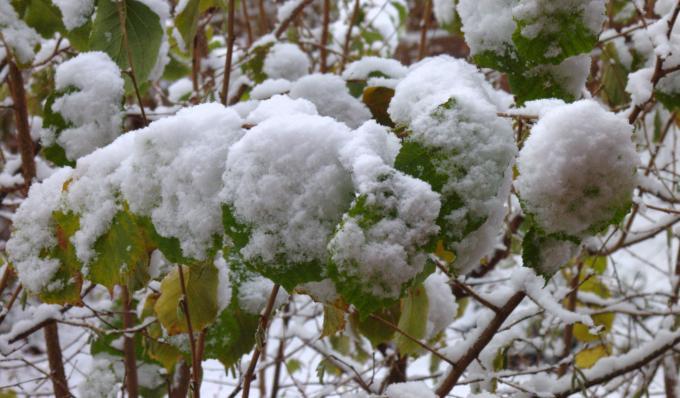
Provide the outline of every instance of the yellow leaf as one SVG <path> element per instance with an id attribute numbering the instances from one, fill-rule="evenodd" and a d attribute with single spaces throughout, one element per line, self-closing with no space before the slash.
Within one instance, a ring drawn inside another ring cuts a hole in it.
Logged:
<path id="1" fill-rule="evenodd" d="M 589 333 L 589 327 L 581 323 L 574 324 L 573 329 L 573 334 L 576 339 L 582 342 L 592 342 L 600 339 L 602 335 L 608 333 L 611 329 L 614 320 L 615 314 L 611 312 L 599 314 L 591 316 L 596 327 L 597 326 L 602 326 L 600 333 L 597 335 Z"/>
<path id="2" fill-rule="evenodd" d="M 340 298 L 333 303 L 324 305 L 324 317 L 321 337 L 332 336 L 345 329 L 346 321 L 346 310 L 348 305 Z"/>
<path id="3" fill-rule="evenodd" d="M 585 348 L 575 355 L 575 366 L 582 369 L 586 369 L 592 367 L 600 359 L 610 354 L 608 346 L 602 345 L 598 345 L 593 347 Z"/>
<path id="4" fill-rule="evenodd" d="M 435 255 L 449 264 L 453 262 L 455 258 L 456 257 L 454 253 L 445 249 L 442 240 L 438 240 L 436 245 L 435 254 Z"/>

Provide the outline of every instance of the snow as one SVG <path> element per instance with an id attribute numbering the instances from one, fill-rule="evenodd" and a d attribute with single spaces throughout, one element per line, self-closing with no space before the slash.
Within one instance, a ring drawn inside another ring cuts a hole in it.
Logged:
<path id="1" fill-rule="evenodd" d="M 285 79 L 268 79 L 263 82 L 252 89 L 250 93 L 250 97 L 257 100 L 262 100 L 267 99 L 275 95 L 280 94 L 284 94 L 290 91 L 291 86 L 291 82 Z"/>
<path id="2" fill-rule="evenodd" d="M 371 114 L 367 107 L 359 100 L 351 96 L 344 80 L 338 76 L 330 74 L 313 74 L 304 77 L 295 82 L 292 86 L 289 94 L 291 98 L 303 98 L 308 100 L 315 105 L 320 115 L 333 117 L 337 120 L 344 123 L 351 128 L 357 128 L 364 122 L 371 118 Z"/>
<path id="3" fill-rule="evenodd" d="M 504 202 L 510 190 L 511 169 L 516 152 L 513 134 L 509 121 L 499 117 L 495 114 L 506 107 L 509 101 L 506 95 L 495 91 L 474 67 L 464 61 L 445 56 L 425 60 L 413 66 L 407 76 L 398 85 L 388 110 L 393 121 L 410 129 L 411 133 L 405 142 L 415 142 L 442 156 L 436 156 L 433 164 L 439 173 L 448 176 L 441 190 L 444 199 L 463 201 L 462 205 L 443 215 L 445 222 L 444 232 L 446 239 L 445 244 L 456 251 L 457 259 L 455 265 L 460 272 L 465 273 L 475 267 L 481 258 L 495 246 L 497 233 L 500 229 L 505 211 Z M 475 222 L 481 223 L 476 227 L 469 226 Z"/>
<path id="4" fill-rule="evenodd" d="M 31 61 L 35 55 L 34 48 L 40 41 L 40 37 L 36 31 L 21 20 L 10 3 L 10 0 L 0 0 L 0 33 L 2 34 L 4 42 L 12 49 L 15 56 L 20 63 L 27 63 Z"/>
<path id="5" fill-rule="evenodd" d="M 344 166 L 352 172 L 352 180 L 358 195 L 354 200 L 353 207 L 360 206 L 358 214 L 347 213 L 329 244 L 331 259 L 338 269 L 342 278 L 356 278 L 362 282 L 361 290 L 378 297 L 398 298 L 403 284 L 422 272 L 427 256 L 422 248 L 439 230 L 435 223 L 440 209 L 439 195 L 431 190 L 429 184 L 397 171 L 389 165 L 381 154 L 382 148 L 393 145 L 395 138 L 385 128 L 374 122 L 368 122 L 353 133 L 354 137 L 339 153 Z M 371 148 L 378 143 L 377 149 Z"/>
<path id="6" fill-rule="evenodd" d="M 633 104 L 638 105 L 642 105 L 652 97 L 654 88 L 651 81 L 654 69 L 650 67 L 648 68 L 643 68 L 629 74 L 627 83 L 625 89 L 631 96 Z"/>
<path id="7" fill-rule="evenodd" d="M 264 60 L 263 71 L 269 79 L 284 79 L 294 81 L 309 73 L 310 66 L 310 62 L 307 56 L 297 45 L 289 43 L 275 43 L 269 50 Z"/>
<path id="8" fill-rule="evenodd" d="M 281 23 L 290 17 L 295 9 L 301 4 L 302 4 L 303 0 L 287 0 L 277 8 L 277 22 Z"/>
<path id="9" fill-rule="evenodd" d="M 453 322 L 456 316 L 458 308 L 455 298 L 448 283 L 449 278 L 442 274 L 433 273 L 425 280 L 424 285 L 429 302 L 426 335 L 431 339 L 444 330 L 447 326 Z"/>
<path id="10" fill-rule="evenodd" d="M 269 118 L 277 116 L 284 116 L 298 113 L 310 115 L 317 115 L 316 107 L 310 102 L 302 98 L 296 99 L 292 99 L 285 95 L 275 95 L 269 99 L 256 104 L 254 109 L 249 112 L 246 120 L 248 123 L 257 124 Z"/>
<path id="11" fill-rule="evenodd" d="M 338 147 L 349 139 L 349 130 L 346 126 L 330 118 L 292 111 L 280 115 L 274 107 L 274 115 L 257 123 L 244 137 L 230 148 L 224 178 L 224 188 L 220 195 L 223 201 L 232 205 L 238 220 L 252 225 L 251 240 L 240 252 L 247 261 L 259 260 L 269 263 L 274 267 L 280 267 L 287 263 L 322 261 L 326 258 L 325 246 L 330 235 L 346 210 L 353 194 L 350 176 L 337 159 Z M 270 99 L 284 102 L 285 97 Z M 254 113 L 263 106 L 263 102 Z"/>
<path id="12" fill-rule="evenodd" d="M 274 286 L 273 281 L 258 275 L 253 275 L 252 277 L 241 283 L 238 289 L 238 301 L 239 307 L 248 313 L 256 315 L 260 315 L 265 308 Z M 280 288 L 277 294 L 273 308 L 275 309 L 279 307 L 287 300 L 288 296 L 284 289 Z"/>
<path id="13" fill-rule="evenodd" d="M 171 102 L 177 103 L 187 99 L 193 91 L 193 84 L 191 79 L 185 77 L 177 80 L 171 84 L 168 88 L 168 97 Z"/>
<path id="14" fill-rule="evenodd" d="M 398 79 L 402 78 L 407 74 L 408 68 L 401 64 L 399 61 L 392 59 L 373 56 L 366 56 L 347 65 L 342 75 L 343 79 L 348 81 L 359 80 L 367 80 L 372 73 L 379 73 L 384 75 L 389 78 Z"/>
<path id="15" fill-rule="evenodd" d="M 439 25 L 443 26 L 449 25 L 454 22 L 456 9 L 455 11 L 456 4 L 455 0 L 434 0 L 432 4 L 432 8 L 436 19 Z"/>
<path id="16" fill-rule="evenodd" d="M 488 50 L 498 53 L 503 53 L 508 46 L 512 46 L 512 33 L 516 30 L 516 25 L 512 13 L 512 5 L 517 3 L 517 0 L 460 0 L 457 7 L 466 41 L 470 48 L 472 55 L 478 54 Z"/>
<path id="17" fill-rule="evenodd" d="M 389 398 L 435 398 L 436 396 L 433 391 L 428 388 L 426 384 L 422 382 L 406 382 L 402 383 L 398 383 L 390 384 L 385 391 L 386 396 Z"/>
<path id="18" fill-rule="evenodd" d="M 61 12 L 63 18 L 62 20 L 66 29 L 70 31 L 85 24 L 90 18 L 94 10 L 94 0 L 52 0 L 52 3 L 58 7 Z"/>
<path id="19" fill-rule="evenodd" d="M 46 287 L 59 268 L 59 260 L 55 259 L 43 258 L 40 253 L 53 247 L 57 244 L 56 234 L 52 220 L 52 212 L 59 209 L 62 186 L 71 176 L 72 172 L 71 168 L 63 168 L 58 171 L 41 183 L 34 183 L 29 190 L 29 195 L 16 212 L 13 218 L 15 230 L 6 246 L 7 253 L 17 272 L 19 279 L 24 287 L 33 292 L 38 292 Z"/>
<path id="20" fill-rule="evenodd" d="M 56 70 L 55 83 L 57 90 L 69 90 L 73 88 L 79 89 L 74 92 L 68 92 L 55 100 L 52 109 L 61 114 L 65 121 L 72 125 L 62 131 L 56 140 L 59 145 L 64 148 L 67 158 L 71 160 L 75 160 L 113 141 L 122 131 L 122 115 L 120 107 L 121 100 L 124 93 L 124 82 L 118 67 L 107 54 L 100 52 L 85 52 L 59 65 Z"/>
<path id="21" fill-rule="evenodd" d="M 605 110 L 593 100 L 582 100 L 575 103 L 554 107 L 546 112 L 533 127 L 518 158 L 519 176 L 515 182 L 526 211 L 535 216 L 537 224 L 548 233 L 559 232 L 578 237 L 587 236 L 592 228 L 608 222 L 631 201 L 631 195 L 636 183 L 635 169 L 639 161 L 632 142 L 632 128 L 623 118 Z"/>
<path id="22" fill-rule="evenodd" d="M 232 291 L 229 275 L 229 268 L 220 250 L 215 257 L 214 264 L 218 271 L 217 296 L 218 314 L 222 312 L 231 303 Z"/>

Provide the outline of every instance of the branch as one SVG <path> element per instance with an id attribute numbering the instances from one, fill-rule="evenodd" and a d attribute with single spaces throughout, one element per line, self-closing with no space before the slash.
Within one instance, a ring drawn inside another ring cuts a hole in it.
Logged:
<path id="1" fill-rule="evenodd" d="M 260 318 L 257 332 L 259 336 L 265 336 L 267 328 L 269 324 L 269 319 L 275 303 L 280 287 L 277 283 L 273 287 L 265 309 Z M 257 344 L 252 356 L 250 363 L 243 380 L 243 391 L 242 398 L 248 398 L 250 393 L 250 387 L 256 366 L 260 356 L 261 352 L 262 341 L 257 341 L 257 335 L 256 337 Z"/>
<path id="2" fill-rule="evenodd" d="M 126 52 L 127 59 L 130 69 L 128 75 L 130 76 L 137 100 L 139 104 L 142 118 L 145 125 L 149 125 L 147 120 L 138 85 L 131 52 L 129 45 L 126 21 L 126 3 L 123 1 L 118 1 L 117 4 L 119 19 L 123 36 L 123 42 Z"/>
<path id="3" fill-rule="evenodd" d="M 28 119 L 26 96 L 22 74 L 15 62 L 11 59 L 9 62 L 9 71 L 8 80 L 10 91 L 14 105 L 13 108 L 17 130 L 17 139 L 22 162 L 22 172 L 24 179 L 26 192 L 36 174 L 36 169 L 34 157 L 34 145 L 31 137 Z"/>
<path id="4" fill-rule="evenodd" d="M 59 340 L 58 327 L 55 321 L 50 321 L 44 328 L 44 333 L 50 371 L 50 375 L 53 385 L 53 389 L 55 397 L 59 398 L 72 397 L 71 393 L 69 392 L 68 383 L 66 379 L 63 364 L 62 353 Z"/>
<path id="5" fill-rule="evenodd" d="M 323 0 L 323 10 L 322 31 L 320 41 L 320 73 L 327 73 L 327 51 L 326 46 L 328 41 L 329 27 L 330 4 L 330 0 Z"/>
<path id="6" fill-rule="evenodd" d="M 124 343 L 123 348 L 124 354 L 125 376 L 125 384 L 128 396 L 131 398 L 136 398 L 138 395 L 138 382 L 136 360 L 136 354 L 134 337 L 124 334 Z M 131 328 L 134 322 L 134 316 L 130 306 L 131 302 L 127 285 L 121 285 L 122 291 L 121 299 L 123 303 L 123 326 L 125 330 Z"/>
<path id="7" fill-rule="evenodd" d="M 494 317 L 481 334 L 478 339 L 466 353 L 459 359 L 439 386 L 436 391 L 437 396 L 442 397 L 446 396 L 455 386 L 465 370 L 477 357 L 482 350 L 487 346 L 503 323 L 526 296 L 525 291 L 520 291 L 511 296 L 507 303 L 496 313 Z"/>
<path id="8" fill-rule="evenodd" d="M 427 56 L 427 35 L 432 9 L 432 5 L 430 0 L 425 0 L 423 7 L 423 14 L 421 24 L 420 39 L 418 56 L 418 60 L 421 60 Z"/>
<path id="9" fill-rule="evenodd" d="M 178 264 L 179 277 L 182 295 L 180 302 L 180 306 L 185 316 L 189 336 L 192 364 L 191 379 L 192 381 L 193 397 L 200 398 L 200 372 L 201 363 L 197 351 L 197 345 L 194 336 L 190 315 L 187 292 L 186 291 L 186 286 L 182 266 Z"/>
<path id="10" fill-rule="evenodd" d="M 354 24 L 357 22 L 360 9 L 360 0 L 355 0 L 354 6 L 350 20 L 350 23 L 348 27 L 343 45 L 342 60 L 341 59 L 340 73 L 344 70 L 345 65 L 348 58 L 349 50 L 351 39 L 351 34 Z"/>
<path id="11" fill-rule="evenodd" d="M 231 74 L 231 70 L 233 54 L 233 49 L 235 41 L 234 26 L 235 0 L 228 0 L 227 33 L 227 52 L 225 62 L 222 85 L 222 89 L 220 98 L 223 105 L 228 105 L 228 100 L 229 82 Z"/>
<path id="12" fill-rule="evenodd" d="M 276 29 L 274 33 L 275 38 L 279 38 L 283 33 L 285 33 L 289 26 L 298 16 L 303 11 L 306 6 L 310 4 L 314 0 L 303 0 L 291 13 Z"/>

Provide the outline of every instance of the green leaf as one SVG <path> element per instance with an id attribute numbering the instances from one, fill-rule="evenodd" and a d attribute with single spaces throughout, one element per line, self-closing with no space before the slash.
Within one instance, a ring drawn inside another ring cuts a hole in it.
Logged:
<path id="1" fill-rule="evenodd" d="M 23 18 L 27 25 L 35 29 L 39 34 L 45 38 L 52 38 L 56 32 L 66 32 L 62 20 L 62 16 L 60 10 L 53 4 L 51 0 L 27 0 L 25 12 Z"/>
<path id="2" fill-rule="evenodd" d="M 592 33 L 588 27 L 584 24 L 582 12 L 560 11 L 550 15 L 539 15 L 537 19 L 523 20 L 516 20 L 516 28 L 513 34 L 512 39 L 516 47 L 519 57 L 531 65 L 548 64 L 558 64 L 567 58 L 576 55 L 589 52 L 597 42 L 597 35 Z M 526 27 L 542 22 L 538 19 L 543 20 L 550 19 L 550 29 L 541 29 L 539 33 L 531 37 L 524 36 L 522 32 Z"/>
<path id="3" fill-rule="evenodd" d="M 60 114 L 52 110 L 53 103 L 59 95 L 59 93 L 53 93 L 47 97 L 43 110 L 43 126 L 50 129 L 54 132 L 56 137 L 64 130 L 71 127 L 70 123 L 66 122 Z M 42 152 L 43 156 L 57 166 L 66 166 L 75 167 L 75 161 L 69 160 L 66 155 L 65 150 L 55 142 L 53 144 L 43 147 Z"/>
<path id="4" fill-rule="evenodd" d="M 228 307 L 221 313 L 215 324 L 210 327 L 206 336 L 205 347 L 205 352 L 206 358 L 217 359 L 227 368 L 233 365 L 245 354 L 251 351 L 255 344 L 255 338 L 259 321 L 258 315 L 248 313 L 239 308 L 237 298 L 232 295 L 232 301 Z"/>
<path id="5" fill-rule="evenodd" d="M 612 43 L 608 43 L 603 48 L 601 57 L 602 71 L 602 97 L 613 109 L 630 101 L 630 96 L 625 90 L 628 79 L 628 71 L 624 65 L 620 61 L 615 45 Z"/>
<path id="6" fill-rule="evenodd" d="M 92 21 L 88 20 L 86 23 L 67 32 L 66 36 L 69 40 L 70 45 L 76 50 L 81 52 L 90 51 L 90 43 L 89 41 L 92 29 Z"/>
<path id="7" fill-rule="evenodd" d="M 72 213 L 64 213 L 56 210 L 52 215 L 55 225 L 55 233 L 57 240 L 57 245 L 42 256 L 59 260 L 60 264 L 58 269 L 51 282 L 40 294 L 41 300 L 46 303 L 57 304 L 77 304 L 81 302 L 80 294 L 82 283 L 82 277 L 80 273 L 81 265 L 76 255 L 75 248 L 71 242 L 71 238 L 80 228 L 79 220 L 78 216 Z"/>
<path id="8" fill-rule="evenodd" d="M 126 285 L 133 290 L 143 287 L 149 279 L 148 270 L 150 255 L 154 248 L 151 239 L 139 225 L 137 218 L 125 207 L 115 215 L 107 232 L 98 238 L 94 245 L 96 257 L 89 266 L 88 279 L 111 289 L 116 285 Z"/>
<path id="9" fill-rule="evenodd" d="M 182 12 L 177 15 L 175 19 L 175 24 L 183 40 L 189 54 L 192 54 L 195 34 L 196 35 L 200 13 L 201 0 L 189 0 L 182 11 Z"/>
<path id="10" fill-rule="evenodd" d="M 273 46 L 274 42 L 269 42 L 255 47 L 250 50 L 249 57 L 247 61 L 243 63 L 241 67 L 243 72 L 254 81 L 257 85 L 267 79 L 267 75 L 263 72 L 264 62 L 270 48 Z"/>
<path id="11" fill-rule="evenodd" d="M 409 289 L 408 294 L 402 301 L 402 310 L 398 325 L 400 329 L 411 337 L 416 339 L 421 340 L 425 337 L 429 305 L 429 301 L 424 286 L 420 285 Z M 398 334 L 396 340 L 397 346 L 401 354 L 417 355 L 422 349 L 416 342 L 402 334 Z"/>
<path id="12" fill-rule="evenodd" d="M 350 320 L 355 328 L 365 337 L 369 340 L 374 347 L 392 340 L 395 334 L 395 330 L 379 320 L 371 317 L 366 317 L 363 319 L 355 313 L 352 313 Z M 401 303 L 398 301 L 392 305 L 375 312 L 374 315 L 379 318 L 389 322 L 394 325 L 398 324 L 401 313 Z"/>
<path id="13" fill-rule="evenodd" d="M 218 271 L 214 265 L 208 263 L 201 266 L 197 265 L 190 267 L 182 266 L 189 311 L 193 331 L 198 332 L 213 322 L 218 314 L 217 292 L 218 284 Z M 179 272 L 176 267 L 162 280 L 160 290 L 161 294 L 154 306 L 154 310 L 158 319 L 170 335 L 188 332 L 188 328 L 185 315 L 180 302 L 183 297 Z"/>
<path id="14" fill-rule="evenodd" d="M 121 69 L 125 70 L 129 68 L 128 56 L 123 37 L 123 32 L 117 4 L 121 4 L 124 8 L 125 28 L 127 32 L 130 56 L 136 77 L 139 84 L 145 83 L 156 62 L 163 34 L 160 19 L 147 5 L 135 0 L 125 0 L 121 3 L 117 3 L 112 0 L 98 0 L 96 15 L 90 40 L 90 46 L 92 50 L 98 50 L 106 52 L 118 65 Z"/>

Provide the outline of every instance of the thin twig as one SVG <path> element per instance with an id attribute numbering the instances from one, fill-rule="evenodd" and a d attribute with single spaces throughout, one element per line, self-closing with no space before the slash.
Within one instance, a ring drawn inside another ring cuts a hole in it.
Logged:
<path id="1" fill-rule="evenodd" d="M 320 41 L 320 73 L 326 73 L 328 69 L 327 62 L 327 51 L 326 46 L 328 42 L 329 24 L 330 16 L 330 0 L 323 0 L 323 10 L 322 31 Z"/>
<path id="2" fill-rule="evenodd" d="M 195 339 L 190 315 L 188 299 L 184 275 L 182 265 L 177 264 L 182 295 L 180 300 L 180 304 L 186 320 L 190 344 L 192 363 L 192 370 L 191 374 L 193 394 L 195 398 L 200 398 L 200 368 L 201 364 L 198 356 L 196 343 Z"/>
<path id="3" fill-rule="evenodd" d="M 266 336 L 266 331 L 269 324 L 269 320 L 280 288 L 279 284 L 275 284 L 272 289 L 265 309 L 260 318 L 260 321 L 258 327 L 258 336 Z M 243 398 L 249 398 L 250 387 L 257 363 L 259 359 L 261 352 L 262 341 L 257 341 L 257 344 L 252 356 L 249 366 L 244 376 L 243 383 Z"/>
<path id="4" fill-rule="evenodd" d="M 228 0 L 227 21 L 227 53 L 225 61 L 224 71 L 222 85 L 222 90 L 220 94 L 220 98 L 223 105 L 228 105 L 228 95 L 231 72 L 233 53 L 233 49 L 235 41 L 234 26 L 235 0 Z"/>
<path id="5" fill-rule="evenodd" d="M 142 118 L 144 124 L 148 126 L 148 121 L 145 112 L 144 107 L 139 89 L 132 55 L 129 43 L 126 22 L 126 4 L 123 0 L 118 2 L 116 2 L 123 39 L 123 44 L 125 48 L 129 67 L 128 75 L 130 76 L 137 100 L 138 101 Z"/>

